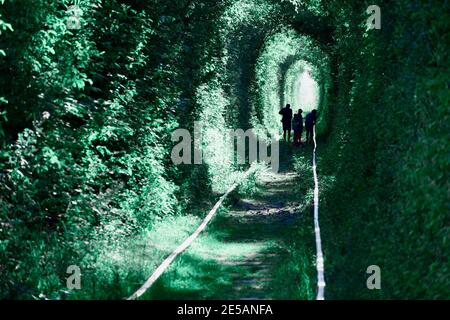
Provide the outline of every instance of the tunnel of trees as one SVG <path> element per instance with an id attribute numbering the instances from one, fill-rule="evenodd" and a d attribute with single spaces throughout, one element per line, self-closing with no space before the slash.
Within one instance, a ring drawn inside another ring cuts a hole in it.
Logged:
<path id="1" fill-rule="evenodd" d="M 321 213 L 328 294 L 329 298 L 444 298 L 450 295 L 449 233 L 450 229 L 449 202 L 449 62 L 448 55 L 450 8 L 448 2 L 412 0 L 376 1 L 382 9 L 382 29 L 373 31 L 366 28 L 368 1 L 355 0 L 178 0 L 79 0 L 81 28 L 74 31 L 67 26 L 69 0 L 0 0 L 0 296 L 4 298 L 47 297 L 57 299 L 72 295 L 63 290 L 68 265 L 84 265 L 89 295 L 80 298 L 111 297 L 100 291 L 120 286 L 117 295 L 133 291 L 128 279 L 145 280 L 146 273 L 140 275 L 139 266 L 120 254 L 130 240 L 151 231 L 157 223 L 193 212 L 204 214 L 209 200 L 223 193 L 242 174 L 244 167 L 224 160 L 225 140 L 213 134 L 203 136 L 202 147 L 211 154 L 201 166 L 176 166 L 171 162 L 172 132 L 179 127 L 194 131 L 194 121 L 200 121 L 206 129 L 253 128 L 266 138 L 280 133 L 278 110 L 287 103 L 298 105 L 302 77 L 307 77 L 316 89 L 310 108 L 318 107 L 319 168 L 321 179 Z M 383 271 L 383 291 L 368 291 L 365 287 L 366 268 L 378 264 Z"/>

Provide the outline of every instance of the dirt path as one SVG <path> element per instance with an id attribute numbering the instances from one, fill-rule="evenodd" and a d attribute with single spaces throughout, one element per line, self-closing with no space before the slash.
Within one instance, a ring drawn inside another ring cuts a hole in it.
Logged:
<path id="1" fill-rule="evenodd" d="M 288 246 L 292 241 L 294 225 L 305 213 L 305 196 L 298 194 L 299 176 L 294 172 L 292 148 L 282 145 L 281 150 L 282 155 L 279 173 L 265 172 L 258 177 L 256 194 L 248 199 L 240 199 L 230 207 L 228 212 L 216 215 L 211 225 L 171 268 L 153 291 L 152 298 L 173 299 L 275 299 L 280 297 L 276 283 L 277 277 L 283 277 L 280 266 L 284 263 L 289 253 Z"/>
<path id="2" fill-rule="evenodd" d="M 261 176 L 258 182 L 261 189 L 260 193 L 255 199 L 241 199 L 227 216 L 223 218 L 222 226 L 228 230 L 228 235 L 223 239 L 228 242 L 249 243 L 260 249 L 256 252 L 247 254 L 236 259 L 232 256 L 219 256 L 218 260 L 223 265 L 235 267 L 235 271 L 232 275 L 232 281 L 231 290 L 225 294 L 228 299 L 269 299 L 274 298 L 272 284 L 277 265 L 286 253 L 286 247 L 284 235 L 287 228 L 295 222 L 299 215 L 297 210 L 298 206 L 290 190 L 295 190 L 296 176 L 292 173 L 282 173 L 276 174 L 266 173 Z"/>

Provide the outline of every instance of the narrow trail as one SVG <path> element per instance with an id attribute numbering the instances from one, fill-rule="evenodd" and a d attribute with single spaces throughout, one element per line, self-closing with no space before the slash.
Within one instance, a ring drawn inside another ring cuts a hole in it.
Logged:
<path id="1" fill-rule="evenodd" d="M 229 208 L 228 212 L 217 215 L 207 229 L 180 258 L 163 278 L 155 284 L 156 288 L 152 290 L 151 299 L 231 299 L 235 300 L 280 299 L 279 286 L 276 282 L 281 275 L 280 270 L 289 253 L 288 247 L 291 242 L 295 223 L 309 213 L 305 195 L 298 192 L 299 178 L 293 167 L 293 149 L 289 146 L 282 145 L 279 173 L 265 172 L 259 176 L 257 183 L 257 192 L 251 197 L 237 200 Z M 311 148 L 307 147 L 301 151 L 305 154 L 311 154 Z"/>
<path id="2" fill-rule="evenodd" d="M 224 256 L 218 252 L 218 260 L 221 264 L 234 267 L 235 271 L 232 275 L 232 284 L 225 297 L 232 299 L 271 299 L 274 290 L 271 286 L 277 264 L 285 255 L 284 231 L 299 218 L 299 214 L 296 210 L 297 205 L 287 197 L 294 188 L 296 177 L 294 173 L 285 173 L 275 174 L 267 173 L 262 175 L 258 183 L 264 187 L 263 192 L 254 199 L 241 199 L 223 220 L 222 225 L 228 234 L 223 239 L 228 242 L 241 243 L 250 243 L 260 250 L 240 257 Z"/>

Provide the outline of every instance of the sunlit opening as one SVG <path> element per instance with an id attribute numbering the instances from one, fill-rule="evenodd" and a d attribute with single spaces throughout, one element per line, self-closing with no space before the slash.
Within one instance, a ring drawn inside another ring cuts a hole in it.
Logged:
<path id="1" fill-rule="evenodd" d="M 305 70 L 298 79 L 296 83 L 295 106 L 298 109 L 303 109 L 303 111 L 308 112 L 314 109 L 318 108 L 320 92 L 319 86 L 315 80 L 311 77 L 310 70 L 306 69 Z"/>

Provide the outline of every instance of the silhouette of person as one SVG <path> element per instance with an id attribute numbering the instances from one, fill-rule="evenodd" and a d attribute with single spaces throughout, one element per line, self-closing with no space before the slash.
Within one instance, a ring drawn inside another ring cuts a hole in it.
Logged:
<path id="1" fill-rule="evenodd" d="M 297 114 L 295 114 L 293 120 L 294 140 L 294 145 L 301 145 L 302 143 L 301 138 L 302 140 L 303 128 L 304 128 L 303 123 L 303 115 L 302 117 L 303 110 L 301 109 L 299 109 Z"/>
<path id="2" fill-rule="evenodd" d="M 292 122 L 293 112 L 291 108 L 290 104 L 287 104 L 285 108 L 281 109 L 282 110 L 278 113 L 283 116 L 281 121 L 283 125 L 283 138 L 285 142 L 286 140 L 286 133 L 288 136 L 288 140 L 286 141 L 290 142 L 291 138 Z"/>
<path id="3" fill-rule="evenodd" d="M 306 116 L 305 124 L 307 136 L 307 143 L 309 143 L 309 144 L 313 143 L 314 127 L 316 125 L 317 117 L 317 110 L 314 110 Z"/>

